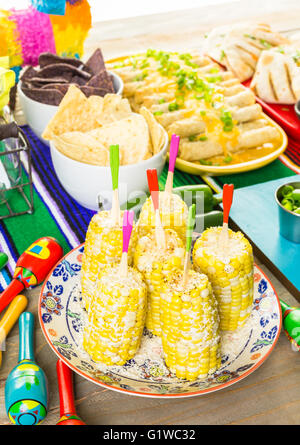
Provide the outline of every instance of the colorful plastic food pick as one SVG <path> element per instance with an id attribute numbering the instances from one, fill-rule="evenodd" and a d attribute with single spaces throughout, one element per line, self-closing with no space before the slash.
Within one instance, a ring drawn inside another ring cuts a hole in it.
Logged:
<path id="1" fill-rule="evenodd" d="M 7 413 L 12 423 L 19 425 L 38 425 L 44 420 L 47 414 L 48 397 L 46 377 L 42 369 L 38 366 L 34 360 L 33 334 L 34 330 L 34 317 L 32 313 L 28 312 L 24 312 L 19 319 L 19 361 L 16 367 L 10 373 L 7 379 L 5 387 L 5 404 Z"/>
<path id="2" fill-rule="evenodd" d="M 173 187 L 173 182 L 174 172 L 176 160 L 178 153 L 179 143 L 180 141 L 180 137 L 173 134 L 171 138 L 169 154 L 169 167 L 167 179 L 165 187 L 165 191 L 169 193 L 172 193 Z"/>
<path id="3" fill-rule="evenodd" d="M 110 145 L 110 164 L 112 180 L 112 185 L 113 193 L 112 202 L 111 215 L 115 225 L 120 224 L 120 216 L 119 193 L 118 188 L 119 166 L 119 145 Z"/>
<path id="4" fill-rule="evenodd" d="M 86 425 L 79 417 L 76 412 L 74 399 L 73 382 L 73 374 L 71 370 L 65 363 L 58 359 L 56 366 L 58 381 L 59 392 L 60 402 L 60 418 L 56 425 Z"/>
<path id="5" fill-rule="evenodd" d="M 190 263 L 190 254 L 192 241 L 192 237 L 195 224 L 196 211 L 196 207 L 195 204 L 194 204 L 189 207 L 188 220 L 186 234 L 186 249 L 184 266 L 183 277 L 183 286 L 184 288 L 187 282 Z"/>
<path id="6" fill-rule="evenodd" d="M 0 270 L 6 265 L 8 261 L 8 257 L 7 254 L 3 253 L 5 252 L 0 252 Z"/>
<path id="7" fill-rule="evenodd" d="M 123 220 L 123 244 L 122 255 L 120 263 L 120 267 L 119 271 L 121 276 L 126 277 L 128 273 L 128 248 L 131 235 L 133 226 L 134 216 L 134 211 L 130 211 L 126 210 L 124 213 Z"/>
<path id="8" fill-rule="evenodd" d="M 1 346 L 21 314 L 25 309 L 28 303 L 27 298 L 23 295 L 18 295 L 13 299 L 5 313 L 2 318 L 0 322 L 0 368 L 2 364 L 2 351 Z"/>
<path id="9" fill-rule="evenodd" d="M 223 226 L 220 237 L 220 247 L 224 250 L 225 250 L 227 245 L 228 245 L 228 227 L 229 215 L 232 203 L 233 198 L 234 186 L 233 184 L 224 184 L 223 189 Z"/>
<path id="10" fill-rule="evenodd" d="M 280 300 L 281 308 L 282 312 L 283 326 L 285 332 L 288 338 L 292 344 L 296 349 L 300 351 L 300 308 L 288 306 L 284 301 Z"/>
<path id="11" fill-rule="evenodd" d="M 29 288 L 38 285 L 44 281 L 48 274 L 62 256 L 63 254 L 63 249 L 55 239 L 50 237 L 43 237 L 34 242 L 18 259 L 12 281 L 0 296 L 0 313 L 12 301 L 15 296 L 22 292 L 24 288 Z"/>
<path id="12" fill-rule="evenodd" d="M 157 246 L 165 250 L 166 245 L 165 234 L 162 224 L 160 216 L 159 205 L 159 190 L 157 173 L 156 169 L 148 169 L 147 172 L 148 185 L 151 196 L 155 214 L 155 230 L 156 240 Z"/>

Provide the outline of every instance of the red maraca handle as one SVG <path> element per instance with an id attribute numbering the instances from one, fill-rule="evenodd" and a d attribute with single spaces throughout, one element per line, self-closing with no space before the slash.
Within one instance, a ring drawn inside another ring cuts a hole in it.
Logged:
<path id="1" fill-rule="evenodd" d="M 16 296 L 22 292 L 24 288 L 24 284 L 20 281 L 15 279 L 13 279 L 6 289 L 1 293 L 0 298 L 0 313 L 7 307 Z"/>
<path id="2" fill-rule="evenodd" d="M 60 416 L 68 414 L 75 414 L 76 412 L 74 400 L 73 383 L 73 376 L 72 371 L 65 363 L 58 359 L 56 366 L 58 381 L 59 392 L 60 402 Z"/>
<path id="3" fill-rule="evenodd" d="M 229 224 L 228 223 L 230 210 L 231 208 L 233 197 L 234 185 L 232 184 L 224 184 L 223 189 L 223 223 Z"/>
<path id="4" fill-rule="evenodd" d="M 153 204 L 155 210 L 158 210 L 159 206 L 159 187 L 158 183 L 157 170 L 155 169 L 148 169 L 147 171 L 147 175 L 149 191 L 150 191 Z"/>

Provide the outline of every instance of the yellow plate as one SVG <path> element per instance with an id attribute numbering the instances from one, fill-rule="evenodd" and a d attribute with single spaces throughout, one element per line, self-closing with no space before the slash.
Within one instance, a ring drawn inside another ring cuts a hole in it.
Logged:
<path id="1" fill-rule="evenodd" d="M 207 175 L 214 176 L 246 172 L 260 168 L 270 163 L 279 157 L 285 150 L 288 144 L 288 139 L 286 134 L 282 128 L 272 119 L 268 117 L 265 113 L 261 113 L 270 123 L 272 125 L 278 129 L 281 135 L 281 144 L 277 149 L 267 155 L 248 161 L 240 163 L 221 166 L 216 166 L 204 165 L 193 162 L 189 162 L 179 158 L 177 158 L 176 164 L 176 168 L 187 173 L 195 175 Z M 115 58 L 106 61 L 109 63 L 117 62 L 125 59 L 134 54 L 130 54 L 128 55 Z M 141 54 L 136 53 L 135 55 Z"/>
<path id="2" fill-rule="evenodd" d="M 285 150 L 288 144 L 288 139 L 286 134 L 282 128 L 273 120 L 263 113 L 263 115 L 272 125 L 278 129 L 281 135 L 281 145 L 275 150 L 267 155 L 260 157 L 256 159 L 245 162 L 223 166 L 211 166 L 199 164 L 193 162 L 189 162 L 178 158 L 176 162 L 176 168 L 187 173 L 195 175 L 205 175 L 216 176 L 220 175 L 240 173 L 249 171 L 257 169 L 262 167 L 270 163 L 279 157 Z"/>

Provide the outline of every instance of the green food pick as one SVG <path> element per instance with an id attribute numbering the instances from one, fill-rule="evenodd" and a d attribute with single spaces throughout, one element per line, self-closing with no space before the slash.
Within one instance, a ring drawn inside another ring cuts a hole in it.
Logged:
<path id="1" fill-rule="evenodd" d="M 0 252 L 0 270 L 6 265 L 8 261 L 8 257 L 7 254 L 6 254 L 2 252 Z"/>
<path id="2" fill-rule="evenodd" d="M 119 145 L 110 145 L 110 164 L 112 180 L 112 187 L 113 191 L 112 202 L 111 214 L 113 221 L 115 225 L 120 225 L 120 214 L 119 195 L 118 190 L 119 168 Z"/>
<path id="3" fill-rule="evenodd" d="M 194 228 L 195 222 L 196 212 L 196 208 L 195 204 L 194 204 L 189 207 L 189 209 L 187 226 L 186 235 L 186 250 L 184 267 L 183 278 L 183 284 L 184 288 L 187 282 L 189 269 L 190 259 L 190 253 L 192 241 L 192 236 Z"/>

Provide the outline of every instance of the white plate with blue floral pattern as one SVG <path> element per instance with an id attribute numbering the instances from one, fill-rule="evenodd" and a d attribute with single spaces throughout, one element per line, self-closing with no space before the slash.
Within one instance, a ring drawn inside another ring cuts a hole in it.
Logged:
<path id="1" fill-rule="evenodd" d="M 187 397 L 201 395 L 222 389 L 239 381 L 256 370 L 266 359 L 273 349 L 278 339 L 281 328 L 281 311 L 278 297 L 270 281 L 260 269 L 255 264 L 254 273 L 254 302 L 251 317 L 244 327 L 234 333 L 226 332 L 222 334 L 222 365 L 217 371 L 204 380 L 198 380 L 191 382 L 179 379 L 170 373 L 164 364 L 160 340 L 145 330 L 140 350 L 135 357 L 122 366 L 109 367 L 93 362 L 82 347 L 82 328 L 84 321 L 84 312 L 80 303 L 80 275 L 82 256 L 85 245 L 81 245 L 69 252 L 51 271 L 42 288 L 39 301 L 39 318 L 42 330 L 51 348 L 69 367 L 82 376 L 99 385 L 114 390 L 134 395 L 149 397 Z"/>

